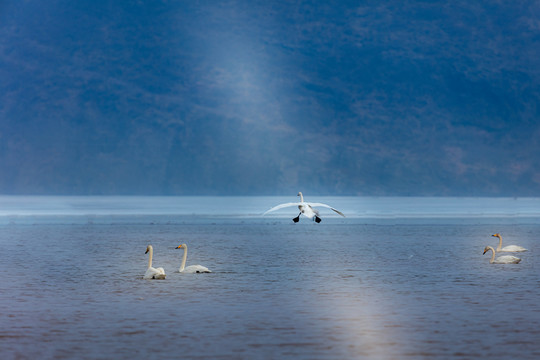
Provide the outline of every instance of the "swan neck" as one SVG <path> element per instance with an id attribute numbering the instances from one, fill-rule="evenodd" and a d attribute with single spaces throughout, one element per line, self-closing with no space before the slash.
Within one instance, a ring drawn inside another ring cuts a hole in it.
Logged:
<path id="1" fill-rule="evenodd" d="M 300 200 L 300 202 L 304 202 L 303 197 L 303 196 L 302 192 L 299 192 Z"/>
<path id="2" fill-rule="evenodd" d="M 179 272 L 182 272 L 184 270 L 187 258 L 187 247 L 183 247 L 184 251 L 181 263 L 179 270 Z"/>
<path id="3" fill-rule="evenodd" d="M 498 246 L 496 250 L 499 251 L 501 250 L 502 246 L 502 236 L 500 235 L 497 237 L 499 238 L 499 242 Z"/>
<path id="4" fill-rule="evenodd" d="M 491 250 L 492 254 L 491 256 L 490 263 L 493 263 L 495 259 L 495 250 L 491 247 L 489 247 L 489 250 Z"/>
<path id="5" fill-rule="evenodd" d="M 152 267 L 153 250 L 153 249 L 150 245 L 149 250 L 148 267 L 148 268 Z"/>

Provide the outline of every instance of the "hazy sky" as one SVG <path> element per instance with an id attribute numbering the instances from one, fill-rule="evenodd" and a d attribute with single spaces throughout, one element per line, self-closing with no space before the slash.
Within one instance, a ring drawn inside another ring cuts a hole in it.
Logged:
<path id="1" fill-rule="evenodd" d="M 266 195 L 309 194 L 332 195 L 540 196 L 540 2 L 536 1 L 189 1 L 67 1 L 0 1 L 0 194 L 33 194 Z"/>

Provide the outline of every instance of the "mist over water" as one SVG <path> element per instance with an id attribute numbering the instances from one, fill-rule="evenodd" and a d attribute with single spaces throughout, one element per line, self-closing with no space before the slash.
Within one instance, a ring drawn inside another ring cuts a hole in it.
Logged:
<path id="1" fill-rule="evenodd" d="M 0 283 L 0 358 L 86 358 L 90 359 L 177 358 L 248 359 L 259 358 L 320 359 L 352 358 L 407 359 L 444 358 L 536 359 L 540 354 L 540 285 L 537 264 L 540 259 L 537 236 L 540 230 L 539 199 L 382 198 L 314 197 L 305 199 L 326 203 L 344 212 L 348 218 L 342 218 L 322 208 L 320 225 L 303 218 L 295 225 L 290 219 L 298 214 L 293 208 L 262 217 L 262 213 L 278 203 L 296 201 L 295 197 L 185 197 L 174 198 L 112 197 L 0 197 L 0 242 L 3 255 L 0 270 L 6 275 Z M 497 244 L 492 233 L 501 232 L 505 245 L 518 244 L 530 251 L 512 254 L 522 258 L 518 265 L 490 265 L 488 255 L 481 256 L 484 246 Z M 184 242 L 189 246 L 187 265 L 202 264 L 214 273 L 196 275 L 175 273 L 180 264 L 181 251 L 173 249 Z M 154 246 L 154 267 L 164 267 L 168 278 L 163 281 L 142 280 L 147 264 L 146 245 Z"/>
<path id="2" fill-rule="evenodd" d="M 1 218 L 32 216 L 100 216 L 151 215 L 214 216 L 235 217 L 259 217 L 267 210 L 277 204 L 300 201 L 296 196 L 262 196 L 258 197 L 226 196 L 217 197 L 207 196 L 187 196 L 183 197 L 163 196 L 0 196 L 0 214 Z M 462 217 L 540 217 L 540 198 L 534 198 L 409 197 L 346 197 L 314 196 L 306 195 L 306 202 L 322 202 L 336 207 L 345 213 L 348 218 L 406 218 L 423 217 L 427 218 Z M 269 218 L 295 217 L 297 211 L 293 208 L 287 208 L 265 215 Z M 340 217 L 328 209 L 320 208 L 321 214 L 325 217 Z"/>

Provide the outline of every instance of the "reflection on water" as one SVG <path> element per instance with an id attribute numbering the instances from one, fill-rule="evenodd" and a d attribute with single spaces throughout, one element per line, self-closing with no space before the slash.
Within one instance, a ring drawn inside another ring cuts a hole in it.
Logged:
<path id="1" fill-rule="evenodd" d="M 264 358 L 334 359 L 369 358 L 388 359 L 403 358 L 537 358 L 540 354 L 540 284 L 536 264 L 539 260 L 537 236 L 540 226 L 528 217 L 501 224 L 500 219 L 485 217 L 476 222 L 460 219 L 438 221 L 429 218 L 374 222 L 360 216 L 344 219 L 328 217 L 320 224 L 304 221 L 294 225 L 286 216 L 265 218 L 242 216 L 237 217 L 145 214 L 96 214 L 98 222 L 88 223 L 82 209 L 79 216 L 56 215 L 51 223 L 36 214 L 0 226 L 0 239 L 3 256 L 0 267 L 4 276 L 0 284 L 0 357 L 4 359 L 27 358 L 236 358 L 241 359 Z M 491 265 L 482 252 L 485 245 L 496 245 L 497 240 L 489 235 L 501 231 L 506 242 L 523 246 L 531 251 L 518 254 L 523 260 L 519 265 Z M 195 275 L 175 273 L 180 263 L 181 252 L 173 248 L 184 242 L 189 245 L 188 264 L 202 264 L 211 268 L 214 273 Z M 164 266 L 168 276 L 166 281 L 142 281 L 147 261 L 145 250 L 148 243 L 154 246 L 154 266 Z M 268 207 L 282 200 L 270 199 Z M 345 208 L 337 201 L 331 201 L 336 207 Z"/>

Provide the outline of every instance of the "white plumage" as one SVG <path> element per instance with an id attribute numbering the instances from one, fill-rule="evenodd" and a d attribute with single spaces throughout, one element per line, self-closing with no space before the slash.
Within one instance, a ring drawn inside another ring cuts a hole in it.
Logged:
<path id="1" fill-rule="evenodd" d="M 275 206 L 265 212 L 263 216 L 270 212 L 278 210 L 286 207 L 290 207 L 297 206 L 300 211 L 299 215 L 292 219 L 295 223 L 299 221 L 300 214 L 318 223 L 322 220 L 319 216 L 319 211 L 313 207 L 323 207 L 328 208 L 332 210 L 342 216 L 345 217 L 343 213 L 336 209 L 326 204 L 320 203 L 314 203 L 304 202 L 303 195 L 301 191 L 296 195 L 300 197 L 300 202 L 290 203 L 286 203 Z"/>
<path id="2" fill-rule="evenodd" d="M 165 270 L 161 267 L 157 268 L 153 268 L 152 266 L 153 252 L 153 247 L 150 245 L 148 245 L 145 254 L 149 253 L 148 267 L 146 272 L 144 276 L 142 277 L 145 279 L 155 279 L 162 280 L 166 278 Z"/>
<path id="3" fill-rule="evenodd" d="M 193 265 L 186 267 L 185 266 L 187 258 L 187 244 L 183 244 L 179 246 L 175 249 L 184 249 L 184 251 L 181 264 L 179 270 L 180 273 L 211 273 L 211 271 L 207 268 L 201 265 Z"/>
<path id="4" fill-rule="evenodd" d="M 520 246 L 515 245 L 511 245 L 505 246 L 503 249 L 502 244 L 502 236 L 498 233 L 491 235 L 494 237 L 498 237 L 499 239 L 499 243 L 496 249 L 497 252 L 522 252 L 527 251 L 527 249 Z"/>
<path id="5" fill-rule="evenodd" d="M 483 253 L 484 254 L 489 251 L 492 251 L 492 256 L 490 260 L 490 264 L 515 264 L 520 263 L 521 259 L 514 256 L 508 255 L 501 256 L 495 259 L 495 250 L 490 246 L 486 246 Z"/>

